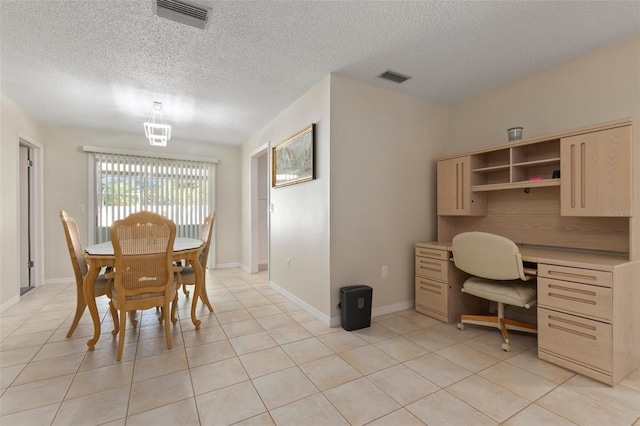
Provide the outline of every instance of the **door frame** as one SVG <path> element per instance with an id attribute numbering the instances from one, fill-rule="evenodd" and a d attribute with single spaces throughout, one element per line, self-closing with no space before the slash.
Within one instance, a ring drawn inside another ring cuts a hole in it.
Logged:
<path id="1" fill-rule="evenodd" d="M 19 160 L 19 147 L 24 146 L 29 149 L 32 163 L 31 187 L 30 194 L 31 216 L 31 257 L 34 264 L 31 273 L 31 283 L 34 288 L 44 284 L 44 150 L 44 146 L 29 136 L 18 131 L 18 147 L 17 154 Z M 17 253 L 20 253 L 20 238 L 16 238 L 16 247 Z M 20 229 L 21 214 L 18 214 L 18 229 Z M 19 167 L 16 172 L 18 172 L 17 181 L 20 182 Z M 20 290 L 18 282 L 18 295 Z"/>
<path id="2" fill-rule="evenodd" d="M 250 183 L 251 191 L 250 235 L 250 273 L 257 273 L 259 270 L 260 255 L 259 250 L 259 228 L 258 189 L 259 181 L 258 164 L 259 158 L 263 155 L 267 155 L 267 170 L 269 170 L 269 144 L 266 143 L 252 152 L 250 158 Z M 270 263 L 269 245 L 270 231 L 270 218 L 267 214 L 267 255 L 268 263 Z M 269 206 L 270 198 L 270 191 L 267 191 L 267 206 Z M 268 185 L 270 178 L 269 173 L 267 173 Z"/>

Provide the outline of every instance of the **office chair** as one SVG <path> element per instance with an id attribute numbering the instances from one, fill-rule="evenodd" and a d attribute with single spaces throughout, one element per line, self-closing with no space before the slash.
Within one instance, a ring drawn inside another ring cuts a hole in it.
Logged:
<path id="1" fill-rule="evenodd" d="M 453 256 L 456 267 L 472 276 L 465 281 L 462 291 L 466 293 L 498 303 L 497 316 L 462 315 L 458 328 L 464 331 L 464 323 L 488 326 L 500 329 L 504 340 L 501 348 L 505 351 L 510 351 L 508 330 L 513 330 L 537 333 L 537 325 L 505 318 L 504 313 L 505 305 L 511 305 L 528 308 L 535 306 L 537 297 L 534 270 L 525 270 L 517 245 L 509 239 L 493 234 L 482 232 L 464 232 L 455 236 L 452 241 Z"/>

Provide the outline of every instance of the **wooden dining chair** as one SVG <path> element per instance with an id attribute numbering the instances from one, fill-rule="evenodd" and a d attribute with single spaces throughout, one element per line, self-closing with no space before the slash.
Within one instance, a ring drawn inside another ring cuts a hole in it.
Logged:
<path id="1" fill-rule="evenodd" d="M 115 332 L 119 334 L 116 360 L 121 360 L 125 337 L 125 312 L 135 310 L 143 310 L 159 306 L 164 313 L 168 313 L 171 302 L 174 302 L 172 306 L 172 317 L 175 312 L 177 296 L 175 275 L 181 268 L 173 265 L 172 260 L 174 242 L 176 234 L 176 225 L 170 219 L 152 212 L 142 211 L 116 221 L 110 226 L 110 237 L 114 248 L 115 270 L 106 277 L 113 276 L 113 281 L 107 290 L 111 297 L 112 310 L 118 310 L 119 322 L 113 321 L 117 324 Z M 171 350 L 172 344 L 169 321 L 164 321 L 167 347 Z"/>
<path id="2" fill-rule="evenodd" d="M 67 243 L 68 250 L 75 278 L 76 286 L 76 308 L 74 318 L 69 330 L 66 335 L 67 339 L 72 336 L 87 305 L 84 297 L 83 282 L 88 270 L 88 265 L 83 255 L 84 251 L 82 246 L 78 227 L 76 222 L 66 211 L 62 210 L 59 214 L 63 227 Z M 95 297 L 103 296 L 107 294 L 108 281 L 103 274 L 99 274 L 94 283 L 94 289 Z"/>
<path id="3" fill-rule="evenodd" d="M 206 268 L 214 223 L 215 219 L 215 211 L 206 217 L 203 226 L 202 226 L 200 238 L 205 242 L 204 247 L 199 257 L 200 262 L 205 276 L 203 280 L 203 284 L 200 293 L 200 298 L 212 313 L 213 312 L 213 308 L 208 298 L 206 290 Z M 190 292 L 186 289 L 186 285 L 195 285 L 196 281 L 195 272 L 192 266 L 184 266 L 178 276 L 178 284 L 182 286 L 184 294 L 188 296 Z"/>

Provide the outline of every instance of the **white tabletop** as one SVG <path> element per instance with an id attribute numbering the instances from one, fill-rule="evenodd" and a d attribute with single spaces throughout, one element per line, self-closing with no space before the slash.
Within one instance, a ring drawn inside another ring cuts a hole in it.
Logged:
<path id="1" fill-rule="evenodd" d="M 197 248 L 203 245 L 205 241 L 198 239 L 180 237 L 176 237 L 174 242 L 173 251 L 176 252 Z M 91 255 L 96 255 L 107 256 L 115 254 L 113 248 L 111 241 L 101 243 L 85 247 L 85 252 Z"/>

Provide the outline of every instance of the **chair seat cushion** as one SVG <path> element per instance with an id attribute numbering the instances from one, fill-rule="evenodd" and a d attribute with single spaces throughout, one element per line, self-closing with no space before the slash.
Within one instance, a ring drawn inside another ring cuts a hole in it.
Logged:
<path id="1" fill-rule="evenodd" d="M 195 272 L 192 266 L 183 266 L 181 271 L 179 272 L 182 278 L 182 279 L 189 278 L 189 279 L 194 281 L 195 279 Z"/>
<path id="2" fill-rule="evenodd" d="M 477 277 L 473 277 L 466 280 L 463 286 L 464 292 L 479 297 L 489 300 L 515 306 L 523 307 L 531 304 L 536 301 L 537 296 L 535 283 L 525 282 L 519 280 L 511 281 L 501 281 L 489 280 Z"/>
<path id="3" fill-rule="evenodd" d="M 105 295 L 110 280 L 106 279 L 101 273 L 96 279 L 94 285 L 94 292 L 96 297 L 98 296 Z"/>

